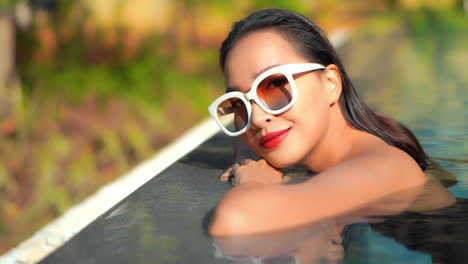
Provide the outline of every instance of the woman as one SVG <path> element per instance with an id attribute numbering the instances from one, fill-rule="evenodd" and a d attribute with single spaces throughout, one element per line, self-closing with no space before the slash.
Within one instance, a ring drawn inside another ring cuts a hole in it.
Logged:
<path id="1" fill-rule="evenodd" d="M 255 13 L 236 23 L 221 47 L 221 66 L 224 72 L 227 86 L 227 93 L 216 100 L 210 107 L 210 112 L 226 134 L 240 137 L 262 160 L 245 160 L 233 169 L 236 186 L 226 194 L 218 206 L 210 231 L 215 237 L 269 232 L 303 225 L 366 208 L 375 201 L 387 206 L 386 210 L 400 211 L 410 206 L 416 210 L 429 207 L 412 203 L 429 184 L 438 198 L 428 209 L 436 209 L 450 205 L 455 201 L 452 195 L 435 181 L 429 181 L 424 172 L 427 156 L 415 137 L 408 129 L 393 119 L 374 113 L 357 95 L 335 51 L 323 32 L 312 22 L 303 16 L 292 11 L 277 9 L 267 9 Z M 302 165 L 318 174 L 303 183 L 284 185 L 282 169 L 295 165 Z M 234 126 L 230 125 L 223 119 L 233 114 Z M 389 198 L 392 194 L 402 192 L 406 195 Z"/>

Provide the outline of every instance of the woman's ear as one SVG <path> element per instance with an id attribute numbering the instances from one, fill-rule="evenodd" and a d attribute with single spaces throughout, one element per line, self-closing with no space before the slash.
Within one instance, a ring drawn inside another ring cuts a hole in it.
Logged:
<path id="1" fill-rule="evenodd" d="M 324 71 L 322 76 L 323 76 L 326 89 L 327 89 L 328 99 L 329 104 L 332 105 L 338 101 L 340 97 L 342 89 L 341 76 L 340 72 L 338 68 L 335 64 L 329 64 Z"/>

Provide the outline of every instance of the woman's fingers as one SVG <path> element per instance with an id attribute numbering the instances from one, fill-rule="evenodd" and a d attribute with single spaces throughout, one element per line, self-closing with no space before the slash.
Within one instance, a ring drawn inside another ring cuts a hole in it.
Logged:
<path id="1" fill-rule="evenodd" d="M 236 163 L 234 164 L 223 172 L 219 177 L 220 180 L 222 181 L 226 181 L 230 180 L 230 176 L 231 177 L 234 175 L 235 171 L 235 169 L 239 167 L 239 165 L 240 164 Z"/>
<path id="2" fill-rule="evenodd" d="M 224 171 L 219 177 L 220 180 L 223 181 L 230 181 L 233 176 L 235 175 L 235 171 L 239 166 L 246 165 L 255 160 L 249 159 L 245 159 L 237 163 L 233 164 L 233 165 Z"/>
<path id="3" fill-rule="evenodd" d="M 231 167 L 232 169 L 228 179 L 231 184 L 235 186 L 236 185 L 239 183 L 239 177 L 236 172 L 242 165 L 236 163 Z"/>
<path id="4" fill-rule="evenodd" d="M 241 184 L 248 182 L 256 182 L 268 184 L 279 183 L 279 184 L 288 182 L 291 179 L 288 177 L 283 178 L 282 172 L 268 164 L 265 160 L 261 159 L 257 161 L 250 159 L 245 159 L 237 163 L 236 163 L 229 168 L 224 171 L 219 177 L 221 181 L 229 181 L 232 185 L 236 185 Z"/>
<path id="5" fill-rule="evenodd" d="M 234 186 L 240 184 L 242 179 L 238 172 L 239 169 L 243 167 L 252 162 L 256 162 L 254 160 L 250 159 L 245 159 L 239 162 L 241 164 L 236 164 L 232 166 L 231 174 L 228 178 L 228 179 L 231 183 Z"/>
<path id="6" fill-rule="evenodd" d="M 230 167 L 224 171 L 219 177 L 220 180 L 222 181 L 226 181 L 228 180 L 230 175 L 231 175 L 232 169 L 232 167 Z"/>

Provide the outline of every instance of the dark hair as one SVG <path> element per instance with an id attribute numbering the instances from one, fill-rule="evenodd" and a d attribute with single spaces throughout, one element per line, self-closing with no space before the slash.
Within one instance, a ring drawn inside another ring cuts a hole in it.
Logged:
<path id="1" fill-rule="evenodd" d="M 339 59 L 335 50 L 322 30 L 314 23 L 302 15 L 289 10 L 279 9 L 265 9 L 254 13 L 247 17 L 235 23 L 231 31 L 227 37 L 223 42 L 220 51 L 220 60 L 221 68 L 224 70 L 227 55 L 237 42 L 242 38 L 251 33 L 261 30 L 274 30 L 285 35 L 293 44 L 300 54 L 312 62 L 316 62 L 325 65 L 334 64 L 339 68 L 343 87 L 339 102 L 341 108 L 345 118 L 350 125 L 357 129 L 373 134 L 382 139 L 390 145 L 394 146 L 408 153 L 419 165 L 424 170 L 427 166 L 426 160 L 427 156 L 417 139 L 412 132 L 398 121 L 374 112 L 360 99 L 356 92 Z"/>

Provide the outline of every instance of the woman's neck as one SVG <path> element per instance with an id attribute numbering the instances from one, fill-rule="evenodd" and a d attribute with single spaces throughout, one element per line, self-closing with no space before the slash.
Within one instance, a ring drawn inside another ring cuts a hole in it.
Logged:
<path id="1" fill-rule="evenodd" d="M 330 109 L 331 112 L 329 126 L 318 143 L 302 162 L 302 164 L 312 171 L 319 172 L 323 171 L 338 164 L 351 157 L 363 151 L 371 144 L 379 139 L 368 133 L 356 129 L 348 125 L 339 107 L 335 106 Z"/>

